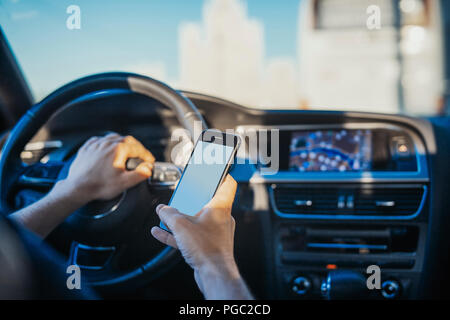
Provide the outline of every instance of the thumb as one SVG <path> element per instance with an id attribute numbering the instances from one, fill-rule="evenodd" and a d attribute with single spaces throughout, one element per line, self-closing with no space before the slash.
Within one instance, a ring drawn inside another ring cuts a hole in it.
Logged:
<path id="1" fill-rule="evenodd" d="M 233 179 L 231 175 L 228 174 L 223 183 L 219 187 L 215 195 L 211 201 L 205 207 L 212 208 L 231 208 L 234 201 L 237 187 L 237 182 Z"/>

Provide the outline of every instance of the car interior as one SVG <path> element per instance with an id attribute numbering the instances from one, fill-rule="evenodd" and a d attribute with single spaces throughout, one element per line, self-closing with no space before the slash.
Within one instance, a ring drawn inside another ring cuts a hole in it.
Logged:
<path id="1" fill-rule="evenodd" d="M 89 283 L 102 298 L 173 299 L 202 299 L 189 266 L 183 262 L 177 250 L 164 246 L 152 237 L 149 230 L 160 222 L 155 212 L 156 204 L 168 202 L 183 170 L 183 160 L 190 151 L 182 152 L 174 159 L 171 152 L 180 141 L 191 151 L 193 141 L 187 136 L 172 138 L 179 128 L 191 133 L 198 129 L 232 130 L 241 136 L 242 143 L 231 173 L 239 185 L 232 212 L 236 221 L 235 256 L 242 275 L 255 297 L 259 299 L 400 299 L 404 300 L 449 298 L 450 269 L 450 164 L 450 4 L 446 1 L 402 1 L 403 7 L 392 12 L 399 14 L 412 2 L 425 7 L 426 22 L 400 22 L 390 27 L 398 37 L 404 36 L 400 29 L 413 25 L 433 35 L 435 15 L 439 17 L 439 51 L 442 62 L 437 68 L 443 86 L 435 100 L 425 100 L 435 83 L 427 77 L 424 91 L 407 81 L 395 80 L 389 88 L 396 106 L 391 112 L 381 108 L 364 109 L 364 98 L 375 100 L 360 92 L 356 70 L 371 63 L 371 72 L 383 73 L 385 63 L 375 64 L 352 56 L 349 41 L 340 36 L 338 23 L 346 23 L 346 19 L 330 19 L 328 11 L 351 12 L 351 1 L 341 6 L 335 1 L 303 1 L 301 16 L 313 26 L 300 29 L 307 49 L 327 51 L 301 58 L 308 59 L 309 95 L 317 94 L 321 109 L 311 97 L 289 108 L 272 104 L 264 107 L 253 105 L 220 91 L 201 90 L 203 85 L 179 88 L 152 75 L 114 66 L 109 70 L 87 73 L 37 96 L 15 49 L 13 25 L 0 15 L 0 125 L 2 150 L 0 157 L 0 203 L 2 214 L 7 215 L 41 199 L 57 181 L 64 178 L 79 147 L 89 138 L 114 132 L 135 137 L 155 155 L 157 163 L 152 178 L 110 201 L 94 201 L 73 214 L 45 240 L 71 264 L 78 264 Z M 395 69 L 406 74 L 423 65 L 430 71 L 429 54 L 409 56 L 401 51 L 394 55 Z M 367 268 L 374 265 L 381 269 L 381 288 L 360 296 L 355 278 L 367 275 Z M 327 63 L 335 64 L 349 51 L 344 60 L 356 68 L 342 68 L 352 79 L 336 78 L 325 70 Z M 362 102 L 361 107 L 346 108 L 344 99 L 333 100 L 333 95 L 340 98 L 341 89 L 348 92 L 350 106 Z M 213 0 L 205 2 L 210 5 L 233 5 L 242 1 Z M 253 79 L 241 77 L 231 81 L 245 90 L 245 82 Z M 417 112 L 407 106 L 430 101 Z M 339 45 L 348 47 L 329 61 Z M 378 44 L 384 41 L 374 35 L 371 41 Z M 40 45 L 31 40 L 29 49 Z M 379 1 L 381 7 L 391 1 Z M 283 85 L 283 93 L 292 88 Z M 206 73 L 199 69 L 197 78 Z M 252 155 L 251 145 L 258 145 Z M 0 4 L 0 10 L 11 8 Z"/>

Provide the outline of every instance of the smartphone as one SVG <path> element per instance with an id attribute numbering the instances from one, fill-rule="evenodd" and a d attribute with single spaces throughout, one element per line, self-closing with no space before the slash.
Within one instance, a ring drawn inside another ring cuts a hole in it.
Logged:
<path id="1" fill-rule="evenodd" d="M 192 216 L 196 214 L 212 199 L 221 183 L 225 178 L 232 164 L 240 144 L 240 137 L 236 135 L 210 129 L 203 132 L 196 143 L 176 188 L 169 202 L 169 206 L 176 208 L 181 213 Z M 160 227 L 165 230 L 170 232 L 166 226 L 161 222 Z"/>

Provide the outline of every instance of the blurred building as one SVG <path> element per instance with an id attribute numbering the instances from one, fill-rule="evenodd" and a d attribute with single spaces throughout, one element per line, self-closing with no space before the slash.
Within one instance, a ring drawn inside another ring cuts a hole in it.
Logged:
<path id="1" fill-rule="evenodd" d="M 301 93 L 310 108 L 344 109 L 389 112 L 435 113 L 443 92 L 443 76 L 442 31 L 439 0 L 303 0 L 299 12 L 299 25 L 298 56 L 300 68 Z M 380 28 L 368 29 L 367 22 L 372 12 L 366 9 L 374 5 L 380 9 Z"/>
<path id="2" fill-rule="evenodd" d="M 177 87 L 222 97 L 251 107 L 332 109 L 386 112 L 436 113 L 444 90 L 442 32 L 439 0 L 299 0 L 298 29 L 297 48 L 297 60 L 280 57 L 266 59 L 263 22 L 248 16 L 246 4 L 243 0 L 206 0 L 203 9 L 202 22 L 181 24 L 179 31 L 180 76 Z M 373 8 L 379 9 L 379 28 L 368 28 L 368 21 L 373 16 Z"/>
<path id="3" fill-rule="evenodd" d="M 180 69 L 180 76 L 179 87 L 198 91 L 232 100 L 245 105 L 257 107 L 271 107 L 275 106 L 294 107 L 298 104 L 298 86 L 295 63 L 288 59 L 282 58 L 266 61 L 265 57 L 263 24 L 259 21 L 248 17 L 247 10 L 244 2 L 240 0 L 210 0 L 205 2 L 203 10 L 203 21 L 199 23 L 186 23 L 180 26 L 179 39 Z"/>

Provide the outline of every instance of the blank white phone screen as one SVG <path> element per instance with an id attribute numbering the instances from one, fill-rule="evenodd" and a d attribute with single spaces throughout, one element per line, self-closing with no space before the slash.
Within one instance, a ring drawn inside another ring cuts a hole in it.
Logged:
<path id="1" fill-rule="evenodd" d="M 186 167 L 182 177 L 169 205 L 175 208 L 182 213 L 193 216 L 199 212 L 213 197 L 225 169 L 233 153 L 233 147 L 218 144 L 199 141 L 196 145 L 195 149 Z"/>

